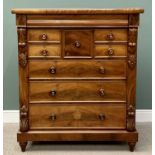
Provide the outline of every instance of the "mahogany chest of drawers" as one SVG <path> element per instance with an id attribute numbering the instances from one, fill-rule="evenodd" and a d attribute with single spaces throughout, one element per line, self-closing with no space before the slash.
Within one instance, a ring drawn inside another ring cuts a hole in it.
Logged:
<path id="1" fill-rule="evenodd" d="M 28 141 L 123 141 L 128 142 L 130 151 L 134 151 L 135 144 L 138 140 L 138 134 L 135 127 L 135 106 L 136 78 L 137 34 L 139 22 L 139 14 L 143 13 L 143 9 L 135 8 L 126 9 L 76 10 L 61 10 L 39 9 L 13 9 L 12 12 L 16 14 L 16 21 L 18 36 L 19 79 L 20 111 L 20 128 L 16 138 L 24 152 Z"/>

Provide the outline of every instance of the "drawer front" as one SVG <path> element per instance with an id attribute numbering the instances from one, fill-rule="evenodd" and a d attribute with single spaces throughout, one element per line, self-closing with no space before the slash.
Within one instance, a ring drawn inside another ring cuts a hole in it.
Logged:
<path id="1" fill-rule="evenodd" d="M 29 44 L 28 49 L 28 56 L 31 58 L 32 57 L 36 58 L 35 57 L 45 58 L 52 57 L 60 57 L 61 55 L 61 45 L 51 44 L 53 45 L 49 44 L 42 44 L 44 45 L 36 44 Z"/>
<path id="2" fill-rule="evenodd" d="M 95 30 L 94 36 L 94 40 L 97 41 L 127 41 L 128 36 L 127 38 L 128 33 L 126 32 L 128 32 L 127 29 L 102 29 L 100 30 Z"/>
<path id="3" fill-rule="evenodd" d="M 95 49 L 94 52 L 95 58 L 99 58 L 103 57 L 107 58 L 120 57 L 126 57 L 127 55 L 127 46 L 125 45 L 113 45 L 103 44 L 105 45 L 101 44 L 103 45 L 95 45 Z"/>
<path id="4" fill-rule="evenodd" d="M 91 44 L 92 46 L 92 31 L 88 30 L 68 30 L 64 31 L 64 57 L 91 57 L 91 53 L 92 49 Z"/>
<path id="5" fill-rule="evenodd" d="M 110 129 L 125 129 L 126 125 L 126 106 L 124 105 L 116 105 L 112 104 L 108 105 L 91 104 L 87 105 L 76 105 L 76 104 L 68 106 L 69 105 L 62 105 L 56 104 L 58 105 L 40 104 L 31 104 L 29 108 L 29 117 L 30 129 L 49 129 L 62 128 L 60 129 L 67 128 L 65 129 L 70 128 L 68 129 L 75 128 L 82 128 L 82 129 L 86 128 L 90 128 L 95 129 L 95 128 Z"/>
<path id="6" fill-rule="evenodd" d="M 107 102 L 112 101 L 121 101 L 125 102 L 126 100 L 126 86 L 125 81 L 113 81 L 101 82 L 103 81 L 96 82 L 92 81 L 92 82 L 79 81 L 75 82 L 65 81 L 66 82 L 60 81 L 59 82 L 53 81 L 44 82 L 31 81 L 29 84 L 29 100 L 31 103 L 41 101 L 39 102 L 58 101 L 103 101 Z"/>
<path id="7" fill-rule="evenodd" d="M 61 39 L 61 32 L 59 30 L 47 29 L 28 29 L 28 41 L 60 41 Z"/>
<path id="8" fill-rule="evenodd" d="M 68 61 L 59 61 L 41 60 L 43 61 L 35 60 L 31 60 L 33 61 L 29 61 L 29 73 L 30 79 L 32 79 L 39 78 L 37 79 L 46 78 L 50 79 L 57 78 L 101 78 L 105 79 L 124 78 L 126 77 L 126 61 L 124 60 L 110 60 L 98 61 L 86 60 L 76 61 L 72 60 Z"/>

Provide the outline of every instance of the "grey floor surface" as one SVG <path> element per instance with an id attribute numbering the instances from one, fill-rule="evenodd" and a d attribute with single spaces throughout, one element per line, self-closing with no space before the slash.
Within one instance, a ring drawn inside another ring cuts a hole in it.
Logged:
<path id="1" fill-rule="evenodd" d="M 128 145 L 125 143 L 112 143 L 86 144 L 63 144 L 43 143 L 30 143 L 28 144 L 26 152 L 22 153 L 18 144 L 16 140 L 16 134 L 18 130 L 18 124 L 4 124 L 4 141 L 3 139 L 4 145 L 4 155 L 151 155 L 152 153 L 152 127 L 151 123 L 137 123 L 137 129 L 139 132 L 139 141 L 136 146 L 135 152 L 129 152 L 128 149 Z"/>

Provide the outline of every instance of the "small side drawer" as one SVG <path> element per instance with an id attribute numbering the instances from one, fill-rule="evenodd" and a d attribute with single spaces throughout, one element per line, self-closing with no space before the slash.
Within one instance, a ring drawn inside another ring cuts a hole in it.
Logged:
<path id="1" fill-rule="evenodd" d="M 28 41 L 60 41 L 61 39 L 61 32 L 59 30 L 49 29 L 28 29 Z"/>
<path id="2" fill-rule="evenodd" d="M 61 55 L 61 45 L 57 44 L 29 44 L 28 47 L 28 56 L 31 58 L 36 58 L 34 57 L 38 58 L 37 57 L 43 58 L 54 57 L 60 57 Z"/>
<path id="3" fill-rule="evenodd" d="M 95 45 L 94 53 L 95 57 L 95 58 L 99 58 L 103 57 L 107 58 L 122 57 L 126 57 L 127 55 L 127 46 L 125 45 L 118 45 L 104 44 L 105 45 L 101 44 L 99 45 Z"/>
<path id="4" fill-rule="evenodd" d="M 94 104 L 84 105 L 79 105 L 75 104 L 69 106 L 65 104 L 63 105 L 56 104 L 58 105 L 42 104 L 35 104 L 29 106 L 29 117 L 30 129 L 52 129 L 61 128 L 71 129 L 75 128 L 88 129 L 86 128 L 95 129 L 99 128 L 104 129 L 125 129 L 126 125 L 126 105 L 117 105 L 113 104 L 107 105 Z"/>
<path id="5" fill-rule="evenodd" d="M 96 29 L 94 33 L 94 40 L 97 41 L 127 41 L 128 36 L 127 29 Z"/>

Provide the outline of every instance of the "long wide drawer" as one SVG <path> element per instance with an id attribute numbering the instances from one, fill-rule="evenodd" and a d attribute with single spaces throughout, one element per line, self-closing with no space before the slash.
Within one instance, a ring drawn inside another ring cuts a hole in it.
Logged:
<path id="1" fill-rule="evenodd" d="M 37 79 L 46 78 L 50 79 L 55 78 L 102 78 L 108 79 L 121 78 L 125 78 L 126 76 L 126 60 L 106 60 L 102 61 L 98 60 L 99 61 L 91 60 L 83 60 L 79 61 L 71 60 L 67 61 L 63 60 L 56 61 L 46 60 L 33 60 L 29 61 L 29 75 L 30 79 L 34 79 L 39 78 Z"/>
<path id="2" fill-rule="evenodd" d="M 42 81 L 43 82 L 35 81 L 31 81 L 29 84 L 29 101 L 33 103 L 34 102 L 39 102 L 58 101 L 106 101 L 126 101 L 126 85 L 125 81 L 96 81 L 98 82 L 93 81 L 89 82 L 81 81 L 72 82 L 68 81 Z"/>
<path id="3" fill-rule="evenodd" d="M 29 123 L 30 129 L 50 129 L 61 128 L 59 129 L 68 128 L 76 128 L 74 129 L 80 128 L 84 129 L 85 128 L 91 128 L 96 129 L 94 128 L 111 129 L 125 129 L 126 125 L 126 105 L 121 105 L 123 104 L 117 105 L 113 104 L 107 105 L 94 104 L 84 105 L 76 105 L 76 104 L 68 106 L 69 105 L 62 105 L 58 104 L 54 105 L 44 104 L 31 104 L 29 108 Z"/>

